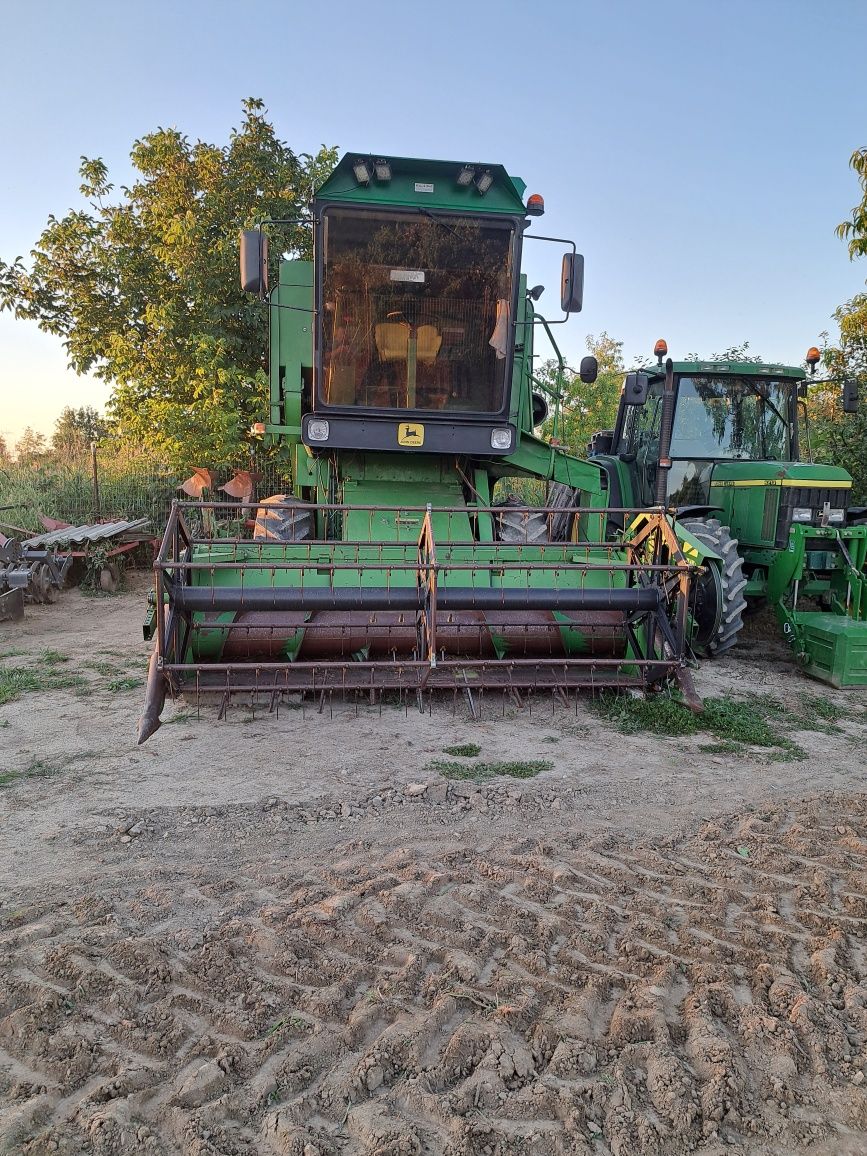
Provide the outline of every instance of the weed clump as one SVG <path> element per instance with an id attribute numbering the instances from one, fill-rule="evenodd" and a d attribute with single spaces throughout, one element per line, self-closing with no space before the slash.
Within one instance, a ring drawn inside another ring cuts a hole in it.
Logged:
<path id="1" fill-rule="evenodd" d="M 451 756 L 473 758 L 478 756 L 481 752 L 481 748 L 478 744 L 472 743 L 467 743 L 443 748 L 443 753 Z"/>
<path id="2" fill-rule="evenodd" d="M 50 668 L 46 669 L 18 667 L 0 670 L 0 705 L 13 701 L 25 693 L 63 689 L 76 689 L 86 685 L 86 680 L 79 674 L 60 672 Z"/>
<path id="3" fill-rule="evenodd" d="M 813 711 L 813 717 L 797 714 L 772 697 L 759 695 L 710 697 L 704 700 L 704 710 L 699 714 L 691 713 L 680 700 L 669 696 L 634 698 L 613 693 L 603 694 L 592 700 L 592 706 L 601 717 L 623 733 L 652 733 L 670 737 L 680 737 L 705 733 L 715 736 L 717 742 L 700 745 L 702 753 L 743 754 L 751 747 L 765 748 L 775 762 L 806 757 L 803 749 L 789 737 L 788 732 L 799 730 L 828 730 L 828 715 Z M 805 710 L 811 710 L 810 704 L 805 702 Z"/>
<path id="4" fill-rule="evenodd" d="M 542 772 L 552 769 L 553 765 L 549 760 L 502 761 L 468 764 L 443 760 L 434 760 L 424 769 L 436 772 L 451 780 L 487 781 L 500 776 L 504 776 L 520 779 L 528 779 L 536 776 Z"/>

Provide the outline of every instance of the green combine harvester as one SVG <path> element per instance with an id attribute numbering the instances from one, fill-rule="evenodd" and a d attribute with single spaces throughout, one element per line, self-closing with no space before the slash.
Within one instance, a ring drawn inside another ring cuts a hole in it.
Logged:
<path id="1" fill-rule="evenodd" d="M 722 565 L 716 550 L 685 530 L 653 498 L 612 504 L 606 465 L 579 459 L 534 433 L 550 414 L 556 431 L 561 396 L 533 375 L 534 345 L 541 328 L 553 342 L 552 326 L 582 308 L 583 260 L 572 243 L 534 235 L 529 228 L 545 206 L 501 166 L 351 155 L 343 158 L 313 201 L 314 261 L 281 260 L 269 289 L 268 221 L 241 236 L 242 286 L 265 300 L 270 315 L 271 413 L 258 432 L 285 456 L 292 492 L 251 504 L 252 534 L 217 538 L 210 529 L 239 505 L 176 502 L 155 564 L 156 588 L 145 637 L 156 636 L 139 742 L 155 731 L 166 693 L 218 695 L 223 711 L 234 694 L 276 705 L 288 695 L 398 695 L 418 701 L 435 690 L 462 694 L 475 712 L 480 694 L 493 691 L 515 696 L 544 687 L 562 698 L 577 688 L 632 687 L 651 690 L 678 679 L 696 707 L 688 676 L 695 574 Z M 522 249 L 530 240 L 562 249 L 561 319 L 545 320 L 536 309 L 541 287 L 530 288 L 520 270 Z M 510 496 L 516 480 L 548 484 L 535 508 Z M 714 631 L 718 612 L 705 597 L 701 615 Z M 585 357 L 581 376 L 595 381 L 596 362 Z"/>
<path id="2" fill-rule="evenodd" d="M 682 362 L 661 366 L 668 349 L 661 340 L 656 347 L 659 366 L 626 377 L 614 430 L 594 435 L 589 459 L 604 469 L 611 505 L 639 505 L 651 501 L 675 509 L 682 526 L 720 557 L 723 565 L 706 567 L 698 583 L 695 606 L 696 637 L 704 654 L 720 654 L 735 645 L 746 612 L 770 602 L 788 642 L 806 672 L 837 687 L 867 685 L 867 510 L 850 507 L 852 477 L 842 468 L 800 460 L 799 413 L 809 382 L 803 369 L 758 363 Z M 843 412 L 857 411 L 857 384 L 848 381 L 843 388 Z M 815 347 L 806 356 L 813 373 L 820 356 Z M 622 526 L 619 515 L 611 515 L 615 531 Z"/>

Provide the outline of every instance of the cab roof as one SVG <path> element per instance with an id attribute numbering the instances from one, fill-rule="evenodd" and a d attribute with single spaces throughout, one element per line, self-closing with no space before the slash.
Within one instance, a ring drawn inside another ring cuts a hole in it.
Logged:
<path id="1" fill-rule="evenodd" d="M 728 374 L 742 376 L 771 377 L 775 378 L 788 377 L 794 380 L 803 380 L 807 376 L 803 368 L 772 364 L 749 362 L 726 361 L 701 361 L 673 362 L 674 374 Z M 642 370 L 653 378 L 665 376 L 664 366 L 653 365 Z"/>
<path id="2" fill-rule="evenodd" d="M 315 201 L 388 206 L 404 206 L 457 211 L 475 214 L 490 213 L 527 215 L 523 197 L 527 185 L 519 178 L 510 176 L 502 165 L 484 162 L 467 161 L 463 162 L 382 156 L 378 153 L 351 152 L 345 154 L 327 179 L 316 191 Z M 480 193 L 473 179 L 464 185 L 458 185 L 458 173 L 471 167 L 476 175 L 490 174 L 492 181 L 484 194 Z M 375 162 L 385 162 L 390 171 L 390 179 L 384 181 L 376 180 Z M 370 179 L 366 183 L 357 179 L 354 168 L 359 161 L 367 164 Z"/>

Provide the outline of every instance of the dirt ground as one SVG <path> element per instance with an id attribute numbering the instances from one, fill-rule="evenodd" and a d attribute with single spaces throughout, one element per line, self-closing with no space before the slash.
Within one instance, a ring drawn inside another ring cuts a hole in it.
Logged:
<path id="1" fill-rule="evenodd" d="M 700 751 L 708 736 L 621 735 L 583 704 L 504 710 L 499 698 L 474 721 L 461 701 L 436 702 L 429 712 L 334 703 L 268 714 L 237 706 L 225 721 L 180 703 L 166 707 L 166 725 L 141 749 L 135 743 L 147 647 L 140 639 L 146 577 L 115 598 L 88 598 L 72 590 L 55 607 L 28 607 L 25 623 L 0 627 L 0 668 L 34 665 L 84 682 L 64 689 L 23 694 L 0 711 L 0 1152 L 175 1156 L 470 1156 L 493 1154 L 840 1156 L 867 1153 L 867 692 L 830 692 L 798 674 L 772 632 L 757 628 L 733 656 L 704 666 L 696 679 L 703 695 L 763 690 L 790 704 L 819 693 L 848 709 L 835 730 L 795 733 L 806 758 L 775 762 L 757 747 L 737 756 Z M 531 781 L 448 782 L 430 765 L 450 744 L 478 743 L 485 759 L 545 759 L 552 767 Z"/>

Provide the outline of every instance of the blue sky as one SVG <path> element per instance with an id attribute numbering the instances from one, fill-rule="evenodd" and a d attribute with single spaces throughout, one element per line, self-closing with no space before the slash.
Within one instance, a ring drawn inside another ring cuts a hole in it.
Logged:
<path id="1" fill-rule="evenodd" d="M 78 205 L 79 156 L 103 156 L 116 186 L 128 179 L 131 142 L 158 126 L 175 125 L 191 137 L 224 143 L 246 96 L 262 96 L 281 136 L 297 151 L 313 151 L 321 142 L 360 152 L 500 162 L 546 198 L 545 233 L 574 238 L 587 260 L 585 310 L 560 331 L 570 361 L 582 356 L 586 334 L 605 330 L 624 342 L 627 358 L 647 352 L 662 334 L 675 357 L 693 350 L 705 355 L 745 340 L 766 359 L 798 363 L 840 304 L 864 287 L 867 262 L 851 264 L 833 228 L 850 213 L 860 190 L 847 162 L 853 149 L 867 145 L 867 85 L 864 78 L 867 8 L 865 0 L 654 0 L 541 0 L 526 2 L 335 0 L 325 6 L 268 0 L 229 4 L 214 0 L 152 0 L 147 5 L 87 0 L 25 4 L 6 1 L 3 18 L 4 62 L 0 79 L 0 254 L 6 260 L 28 252 L 50 215 Z M 68 372 L 61 342 L 6 314 L 0 316 L 0 433 L 13 442 L 28 423 L 48 434 L 63 405 L 104 404 L 109 387 Z M 541 304 L 554 308 L 558 256 L 538 246 L 528 257 L 529 276 L 549 286 Z"/>

